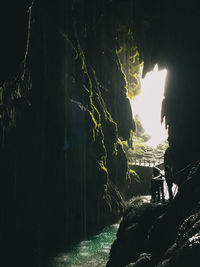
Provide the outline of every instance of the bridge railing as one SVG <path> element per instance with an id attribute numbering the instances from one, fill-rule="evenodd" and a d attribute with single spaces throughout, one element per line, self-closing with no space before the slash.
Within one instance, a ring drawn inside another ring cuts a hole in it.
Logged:
<path id="1" fill-rule="evenodd" d="M 164 162 L 164 160 L 162 159 L 152 159 L 154 160 L 146 159 L 139 159 L 131 158 L 132 157 L 128 158 L 128 162 L 130 166 L 131 165 L 146 166 L 153 167 Z"/>

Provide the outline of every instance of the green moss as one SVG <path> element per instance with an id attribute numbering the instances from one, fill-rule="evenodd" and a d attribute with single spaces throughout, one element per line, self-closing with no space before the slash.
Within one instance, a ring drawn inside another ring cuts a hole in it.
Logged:
<path id="1" fill-rule="evenodd" d="M 84 80 L 82 84 L 83 89 L 86 94 L 86 98 L 88 101 L 85 107 L 86 112 L 88 112 L 91 122 L 89 122 L 89 126 L 92 132 L 92 144 L 98 153 L 96 153 L 97 168 L 101 171 L 101 174 L 105 179 L 103 183 L 103 199 L 106 203 L 109 208 L 110 212 L 112 212 L 112 206 L 121 205 L 121 203 L 117 203 L 124 200 L 120 196 L 119 190 L 112 184 L 110 179 L 112 174 L 108 172 L 114 171 L 108 163 L 110 163 L 110 157 L 117 157 L 118 153 L 118 125 L 113 119 L 109 111 L 108 111 L 101 92 L 100 84 L 97 77 L 95 70 L 89 65 L 86 59 L 84 52 L 79 45 L 77 50 L 79 55 L 80 67 L 83 73 Z M 131 178 L 128 169 L 128 165 L 127 165 L 122 175 L 126 177 L 124 182 L 127 183 L 127 179 Z M 131 183 L 131 179 L 128 180 L 128 184 Z M 114 162 L 117 159 L 119 158 L 114 158 Z M 112 198 L 116 195 L 116 199 Z"/>
<path id="2" fill-rule="evenodd" d="M 104 119 L 113 125 L 115 129 L 116 140 L 117 141 L 113 143 L 113 154 L 117 155 L 117 148 L 118 130 L 117 123 L 114 121 L 111 115 L 108 111 L 107 109 L 101 93 L 99 86 L 99 82 L 98 82 L 95 70 L 91 67 L 91 72 L 92 72 L 95 85 L 94 87 L 97 91 L 94 96 L 94 94 L 91 90 L 90 99 L 90 104 L 93 110 L 95 110 L 97 114 L 99 119 L 99 123 L 98 126 L 100 130 L 103 137 L 102 143 L 103 141 L 103 146 L 105 147 L 104 137 L 102 125 L 101 120 L 101 115 L 94 103 L 93 98 L 95 96 L 100 105 L 103 112 Z"/>
<path id="3" fill-rule="evenodd" d="M 101 170 L 103 170 L 107 175 L 108 176 L 109 175 L 108 172 L 107 168 L 105 166 L 103 161 L 101 159 L 98 163 L 99 166 Z"/>
<path id="4" fill-rule="evenodd" d="M 102 170 L 106 175 L 107 179 L 107 183 L 104 184 L 104 187 L 103 200 L 105 200 L 107 205 L 108 205 L 110 212 L 112 211 L 111 202 L 110 192 L 108 191 L 110 191 L 109 182 L 109 173 L 107 168 L 105 164 L 106 164 L 106 162 L 102 160 L 100 160 L 99 162 L 98 160 L 98 165 L 101 171 Z"/>
<path id="5" fill-rule="evenodd" d="M 140 180 L 140 176 L 136 173 L 137 172 L 129 168 L 129 171 L 130 175 L 128 176 L 133 175 L 139 182 Z"/>
<path id="6" fill-rule="evenodd" d="M 121 68 L 121 72 L 123 73 L 124 77 L 126 83 L 127 95 L 130 99 L 132 99 L 139 94 L 140 90 L 140 71 L 142 63 L 140 57 L 138 48 L 135 43 L 133 32 L 129 25 L 120 25 L 117 30 L 119 35 L 120 36 L 125 37 L 120 40 L 118 40 L 119 49 L 116 50 L 116 54 Z M 129 33 L 127 34 L 124 36 L 124 33 Z"/>
<path id="7" fill-rule="evenodd" d="M 95 118 L 93 113 L 89 110 L 88 111 L 94 126 L 92 130 L 93 132 L 93 136 L 92 134 L 93 138 L 93 142 L 95 142 L 96 133 L 96 131 L 98 135 L 98 125 Z"/>

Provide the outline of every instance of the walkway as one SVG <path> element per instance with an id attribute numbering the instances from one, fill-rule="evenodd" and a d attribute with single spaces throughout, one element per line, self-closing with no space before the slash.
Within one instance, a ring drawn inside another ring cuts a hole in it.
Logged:
<path id="1" fill-rule="evenodd" d="M 164 160 L 162 159 L 155 160 L 147 159 L 138 159 L 128 158 L 128 164 L 131 165 L 146 166 L 153 167 L 164 163 Z"/>

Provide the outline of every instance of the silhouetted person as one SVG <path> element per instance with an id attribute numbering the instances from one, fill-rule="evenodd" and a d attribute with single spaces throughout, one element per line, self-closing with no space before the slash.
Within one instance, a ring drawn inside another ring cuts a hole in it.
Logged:
<path id="1" fill-rule="evenodd" d="M 167 148 L 166 152 L 165 150 L 164 159 L 164 163 L 165 175 L 165 179 L 167 184 L 169 196 L 169 199 L 172 200 L 173 198 L 172 185 L 173 187 L 173 167 L 172 160 L 173 162 L 172 152 L 170 148 Z"/>
<path id="2" fill-rule="evenodd" d="M 163 184 L 164 180 L 161 173 L 160 169 L 156 167 L 153 167 L 153 177 L 151 183 L 151 202 L 156 203 L 160 203 L 161 201 L 161 195 L 162 197 L 162 202 L 163 204 L 165 200 L 164 193 L 164 188 Z"/>

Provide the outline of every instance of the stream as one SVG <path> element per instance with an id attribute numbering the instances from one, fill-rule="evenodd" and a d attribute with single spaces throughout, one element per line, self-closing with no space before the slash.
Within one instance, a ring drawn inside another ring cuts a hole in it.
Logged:
<path id="1" fill-rule="evenodd" d="M 80 267 L 78 266 L 87 267 L 105 267 L 108 260 L 110 249 L 112 244 L 116 238 L 116 234 L 120 223 L 116 223 L 104 228 L 99 234 L 93 235 L 90 239 L 82 241 L 75 245 L 61 252 L 51 259 L 47 267 Z M 150 202 L 150 196 L 143 196 L 141 197 L 133 197 L 129 202 L 129 206 L 133 202 L 143 198 L 143 202 Z"/>
<path id="2" fill-rule="evenodd" d="M 60 253 L 55 257 L 51 259 L 50 267 L 76 267 L 80 266 L 85 267 L 102 267 L 106 265 L 108 258 L 110 249 L 112 244 L 116 237 L 116 233 L 119 226 L 119 224 L 114 224 L 103 229 L 101 233 L 93 236 L 88 240 L 83 241 L 74 246 L 70 249 L 67 250 Z"/>

